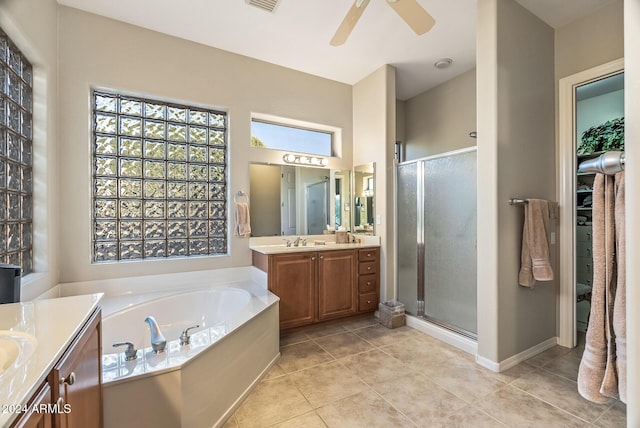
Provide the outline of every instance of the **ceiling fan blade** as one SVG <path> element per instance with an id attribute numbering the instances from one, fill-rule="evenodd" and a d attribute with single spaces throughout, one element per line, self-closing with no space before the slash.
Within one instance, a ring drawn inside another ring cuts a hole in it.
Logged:
<path id="1" fill-rule="evenodd" d="M 367 6 L 370 0 L 355 0 L 352 6 L 329 43 L 333 46 L 338 46 L 344 44 Z"/>
<path id="2" fill-rule="evenodd" d="M 416 34 L 420 35 L 429 31 L 435 25 L 435 20 L 423 7 L 418 4 L 417 0 L 387 0 L 387 2 L 398 14 L 413 30 Z"/>

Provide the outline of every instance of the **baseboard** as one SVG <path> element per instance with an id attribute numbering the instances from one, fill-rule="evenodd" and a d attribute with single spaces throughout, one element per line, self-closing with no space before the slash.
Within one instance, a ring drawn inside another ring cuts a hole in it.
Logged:
<path id="1" fill-rule="evenodd" d="M 406 325 L 410 327 L 414 328 L 453 346 L 470 354 L 475 356 L 477 353 L 477 342 L 473 340 L 455 333 L 417 317 L 409 315 L 406 315 Z"/>
<path id="2" fill-rule="evenodd" d="M 500 362 L 493 361 L 478 355 L 476 357 L 476 362 L 480 365 L 495 372 L 502 372 L 507 370 L 548 349 L 549 349 L 556 345 L 558 341 L 558 337 L 552 337 L 524 351 L 510 357 Z"/>

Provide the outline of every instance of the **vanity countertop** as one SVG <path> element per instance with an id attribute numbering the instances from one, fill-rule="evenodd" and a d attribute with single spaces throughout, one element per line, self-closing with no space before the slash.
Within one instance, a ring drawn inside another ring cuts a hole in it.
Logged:
<path id="1" fill-rule="evenodd" d="M 45 380 L 51 370 L 80 331 L 85 323 L 98 306 L 103 293 L 92 294 L 0 305 L 0 340 L 4 340 L 4 346 L 0 346 L 0 361 L 4 360 L 6 364 L 0 364 L 0 426 L 8 426 L 20 413 L 24 412 L 27 402 Z M 10 357 L 18 351 L 18 356 L 14 363 L 7 362 Z M 18 345 L 14 347 L 12 340 Z"/>
<path id="2" fill-rule="evenodd" d="M 251 238 L 250 245 L 250 249 L 257 252 L 268 255 L 273 254 L 282 254 L 304 252 L 310 252 L 366 248 L 375 247 L 380 247 L 380 238 L 376 236 L 357 236 L 359 243 L 338 243 L 328 239 L 326 235 L 314 235 L 312 236 L 301 236 L 307 239 L 307 246 L 300 244 L 297 246 L 292 245 L 288 248 L 284 241 L 285 239 L 292 241 L 296 239 L 296 236 L 259 238 Z M 323 242 L 323 244 L 316 244 L 316 242 Z"/>

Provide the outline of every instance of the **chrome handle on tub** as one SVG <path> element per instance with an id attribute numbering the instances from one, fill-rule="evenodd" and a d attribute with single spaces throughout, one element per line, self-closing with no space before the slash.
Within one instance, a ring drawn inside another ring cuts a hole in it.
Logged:
<path id="1" fill-rule="evenodd" d="M 121 342 L 119 343 L 115 343 L 114 342 L 113 347 L 125 346 L 126 345 L 127 347 L 124 352 L 125 356 L 125 361 L 129 361 L 134 360 L 137 358 L 137 351 L 134 346 L 133 343 L 129 342 Z"/>
<path id="2" fill-rule="evenodd" d="M 185 346 L 190 344 L 190 337 L 188 333 L 190 329 L 198 328 L 201 326 L 199 325 L 194 325 L 183 330 L 183 331 L 180 336 L 180 346 Z"/>

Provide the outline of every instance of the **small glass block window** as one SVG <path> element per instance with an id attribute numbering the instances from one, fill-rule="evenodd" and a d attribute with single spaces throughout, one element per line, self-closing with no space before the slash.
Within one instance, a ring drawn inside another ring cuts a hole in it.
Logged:
<path id="1" fill-rule="evenodd" d="M 0 262 L 16 265 L 22 267 L 22 276 L 33 272 L 33 172 L 32 168 L 33 152 L 32 120 L 33 92 L 32 66 L 27 59 L 9 38 L 5 32 L 0 29 Z"/>
<path id="2" fill-rule="evenodd" d="M 226 180 L 227 174 L 226 113 L 94 89 L 92 96 L 93 109 L 93 262 L 110 262 L 122 260 L 150 259 L 227 254 L 227 219 Z"/>

